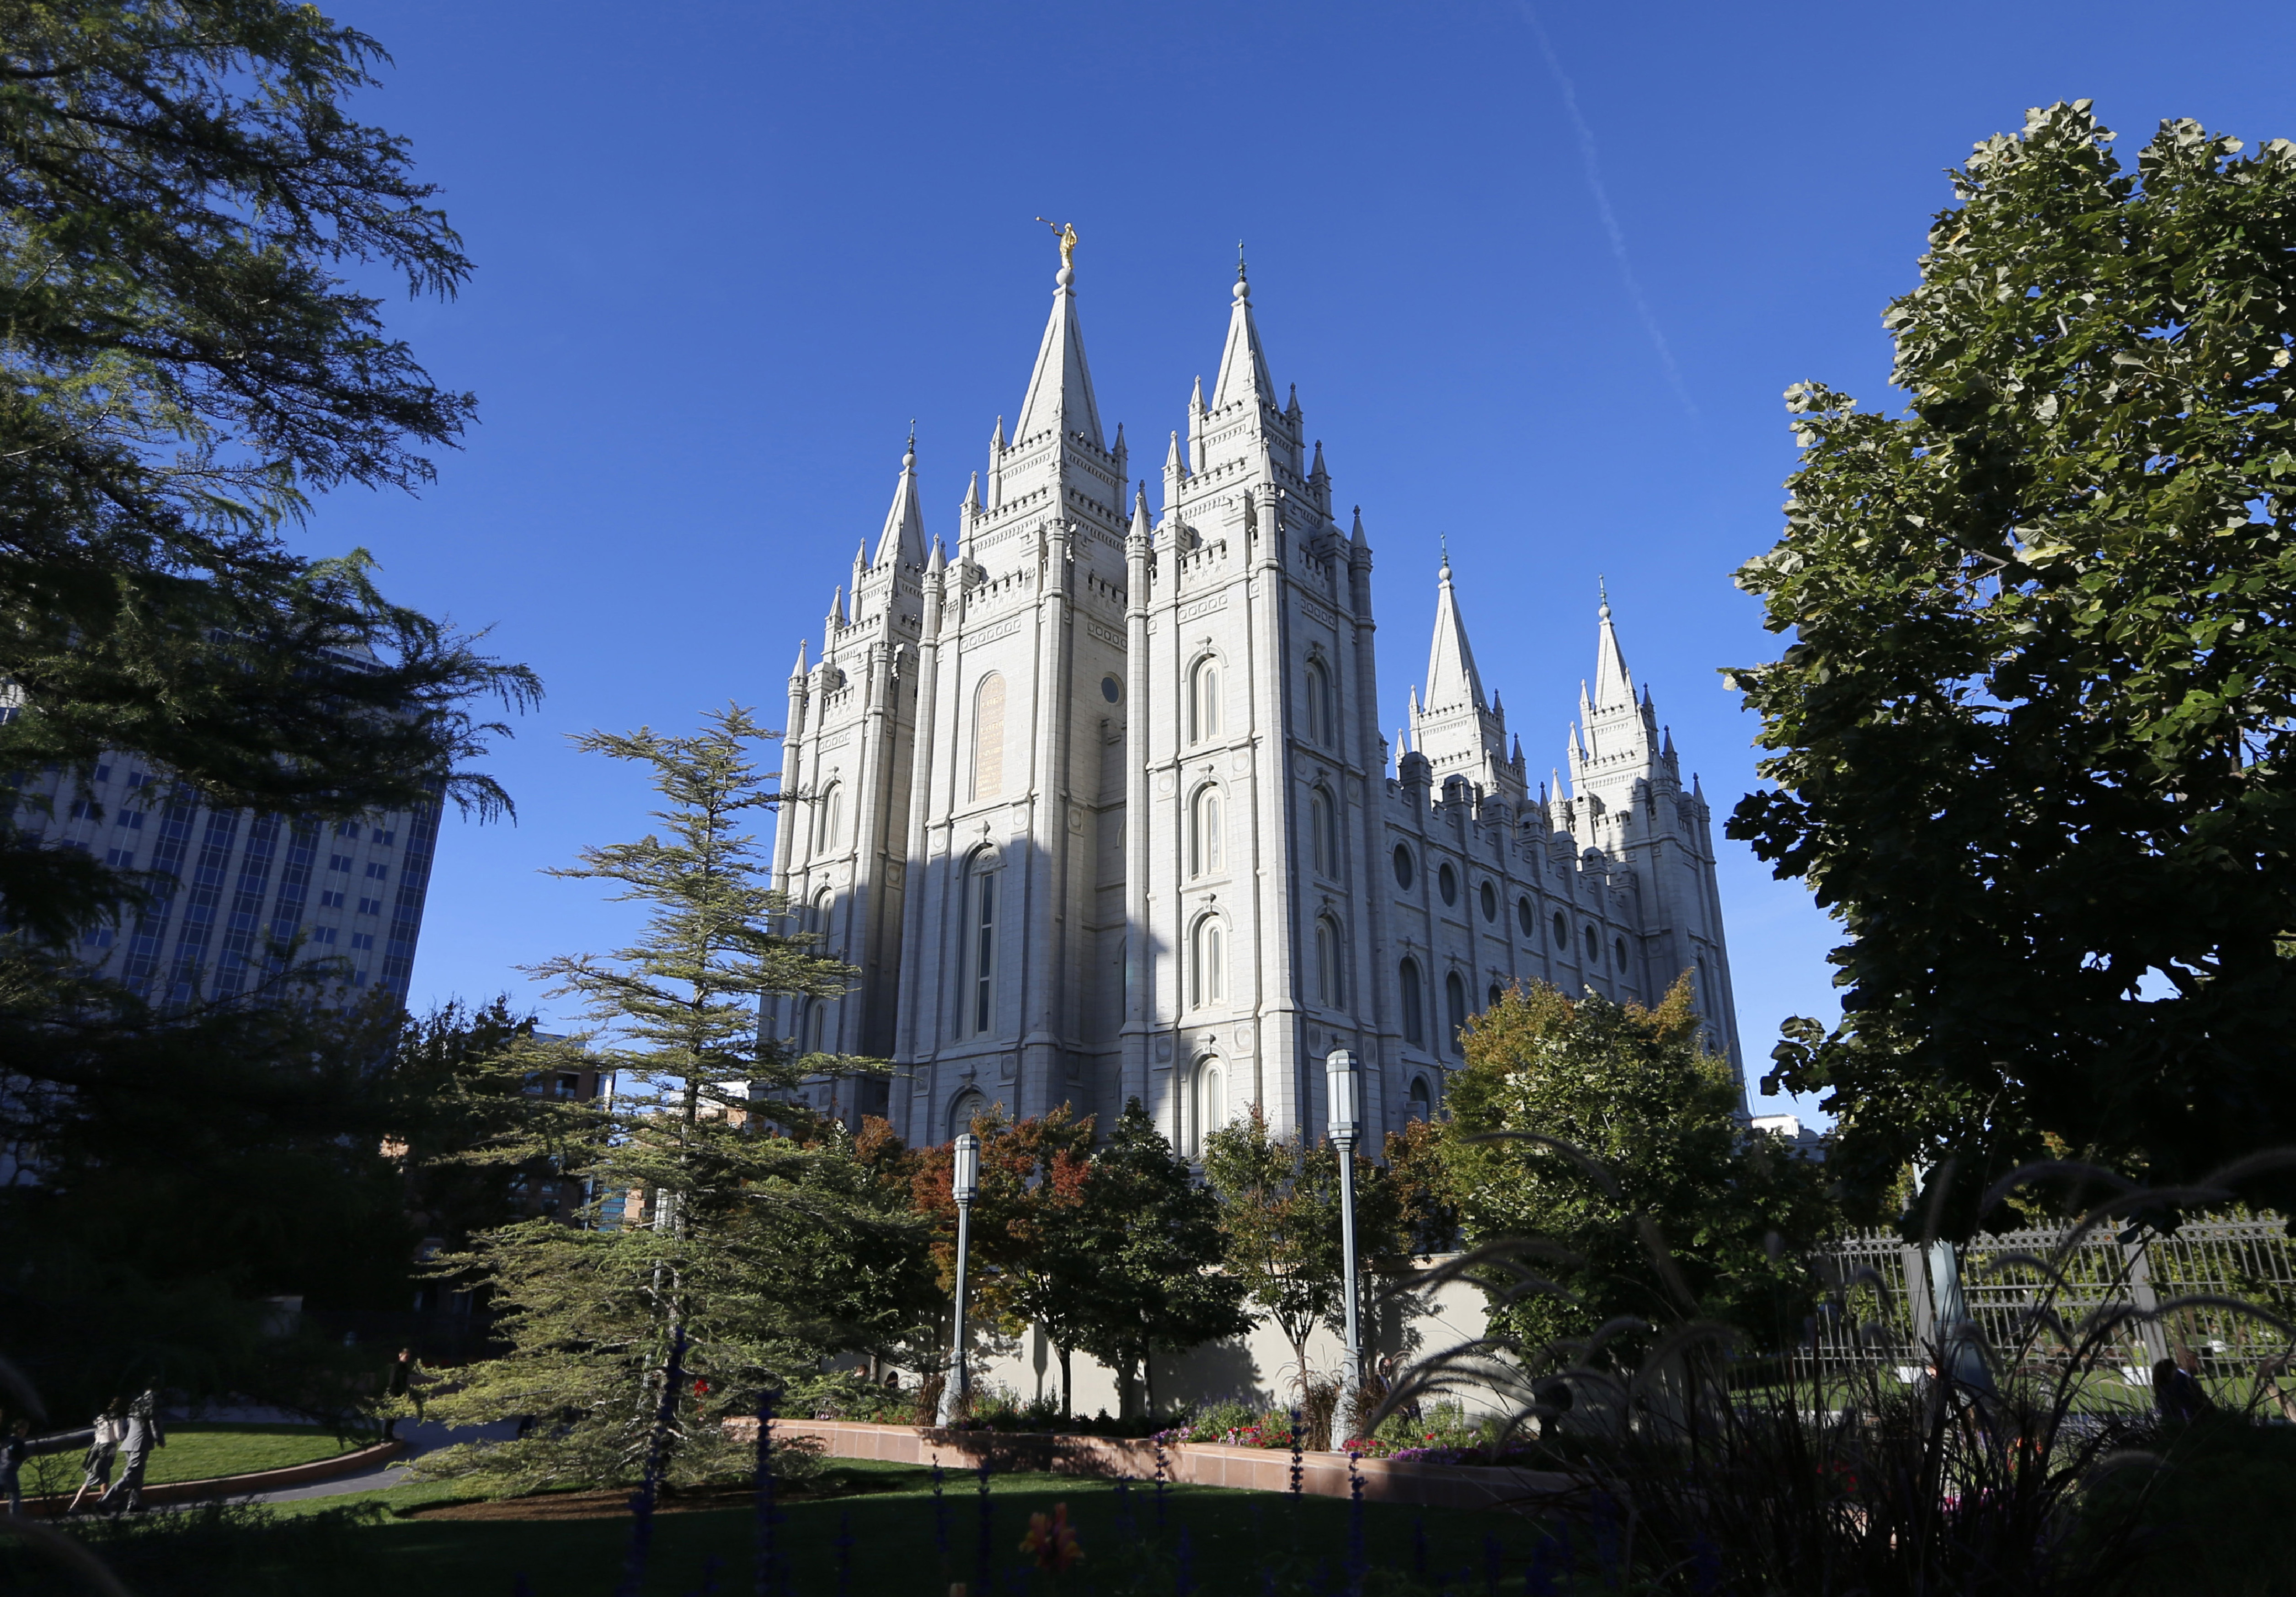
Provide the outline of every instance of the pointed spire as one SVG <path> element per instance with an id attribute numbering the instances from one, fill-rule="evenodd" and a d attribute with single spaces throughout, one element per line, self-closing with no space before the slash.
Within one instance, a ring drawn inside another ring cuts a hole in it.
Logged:
<path id="1" fill-rule="evenodd" d="M 797 658 L 791 675 L 793 679 L 802 678 L 808 674 L 809 668 L 807 641 L 800 639 Z"/>
<path id="2" fill-rule="evenodd" d="M 1199 374 L 1195 378 L 1190 405 L 1191 412 L 1201 413 L 1207 408 L 1203 396 L 1201 377 Z"/>
<path id="3" fill-rule="evenodd" d="M 980 473 L 976 471 L 972 473 L 966 496 L 961 504 L 961 509 L 970 514 L 977 514 L 981 506 L 980 493 Z"/>
<path id="4" fill-rule="evenodd" d="M 845 592 L 843 585 L 840 584 L 834 589 L 832 605 L 829 613 L 829 620 L 837 627 L 842 628 L 846 623 Z"/>
<path id="5" fill-rule="evenodd" d="M 1145 542 L 1152 539 L 1152 523 L 1150 516 L 1145 491 L 1145 483 L 1144 480 L 1138 484 L 1129 533 L 1130 538 Z"/>
<path id="6" fill-rule="evenodd" d="M 1357 547 L 1365 547 L 1366 540 L 1359 504 L 1354 507 L 1351 542 Z"/>
<path id="7" fill-rule="evenodd" d="M 1289 397 L 1284 414 L 1289 417 L 1296 420 L 1302 412 L 1297 396 L 1296 382 L 1289 385 Z"/>
<path id="8" fill-rule="evenodd" d="M 1447 708 L 1464 704 L 1482 708 L 1486 702 L 1454 590 L 1447 539 L 1439 574 L 1439 595 L 1435 627 L 1427 674 L 1427 704 L 1431 708 Z"/>
<path id="9" fill-rule="evenodd" d="M 1249 396 L 1265 399 L 1272 394 L 1273 385 L 1251 312 L 1249 286 L 1241 260 L 1233 294 L 1231 322 L 1211 401 L 1216 409 Z"/>
<path id="10" fill-rule="evenodd" d="M 942 539 L 937 534 L 932 542 L 931 556 L 927 568 L 929 574 L 937 576 L 944 572 L 947 563 L 946 553 Z"/>
<path id="11" fill-rule="evenodd" d="M 1056 276 L 1053 303 L 1037 361 L 1015 428 L 1015 440 L 1031 438 L 1047 430 L 1079 434 L 1096 449 L 1105 447 L 1074 302 L 1072 268 L 1064 264 Z"/>
<path id="12" fill-rule="evenodd" d="M 1319 438 L 1315 443 L 1313 462 L 1309 474 L 1311 480 L 1319 480 L 1328 477 L 1328 473 L 1325 466 L 1322 442 Z"/>
<path id="13" fill-rule="evenodd" d="M 1165 465 L 1167 473 L 1185 475 L 1185 466 L 1177 430 L 1170 434 L 1171 440 Z"/>
<path id="14" fill-rule="evenodd" d="M 1598 710 L 1633 704 L 1637 696 L 1615 631 L 1606 590 L 1603 587 L 1599 609 L 1598 659 L 1597 672 L 1592 693 L 1592 704 Z"/>
<path id="15" fill-rule="evenodd" d="M 892 561 L 907 569 L 922 565 L 925 555 L 924 532 L 914 466 L 914 437 L 913 429 L 902 461 L 901 471 L 876 551 L 874 564 L 881 567 Z"/>
<path id="16" fill-rule="evenodd" d="M 997 417 L 991 441 L 992 449 L 1000 452 L 1005 449 L 1007 445 L 1000 414 Z"/>

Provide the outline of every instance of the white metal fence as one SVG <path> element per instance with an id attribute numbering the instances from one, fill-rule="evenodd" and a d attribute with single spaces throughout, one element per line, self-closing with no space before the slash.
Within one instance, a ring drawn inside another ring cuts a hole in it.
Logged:
<path id="1" fill-rule="evenodd" d="M 1928 1253 L 1891 1233 L 1866 1232 L 1842 1236 L 1817 1256 L 1832 1297 L 1804 1355 L 1828 1371 L 1877 1368 L 1915 1377 L 1945 1321 L 1972 1320 L 1996 1353 L 2042 1369 L 2062 1368 L 2074 1354 L 2067 1340 L 2039 1325 L 2051 1313 L 2078 1339 L 2081 1322 L 2100 1306 L 2120 1303 L 2147 1312 L 2195 1295 L 2233 1299 L 2296 1323 L 2296 1250 L 2277 1215 L 2189 1220 L 2172 1236 L 2145 1231 L 2125 1241 L 2108 1227 L 2088 1233 L 2051 1274 L 2032 1262 L 2054 1259 L 2070 1228 L 2052 1227 L 1979 1236 L 1960 1247 L 1938 1244 Z M 2206 1374 L 2251 1375 L 2290 1356 L 2290 1339 L 2268 1323 L 2226 1305 L 2194 1305 L 2125 1324 L 2090 1356 L 2093 1365 L 2117 1370 L 2130 1388 L 2147 1386 L 2154 1362 L 2186 1346 L 2200 1355 Z"/>

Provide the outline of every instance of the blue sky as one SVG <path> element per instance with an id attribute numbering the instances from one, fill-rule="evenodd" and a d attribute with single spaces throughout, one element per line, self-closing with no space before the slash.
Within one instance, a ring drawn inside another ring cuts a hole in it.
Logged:
<path id="1" fill-rule="evenodd" d="M 593 727 L 681 729 L 729 698 L 781 721 L 790 663 L 884 513 L 912 417 L 931 532 L 944 532 L 996 417 L 1018 407 L 1057 262 L 1038 214 L 1076 222 L 1080 309 L 1101 407 L 1151 476 L 1196 375 L 1216 366 L 1239 236 L 1276 381 L 1294 383 L 1343 506 L 1360 503 L 1374 552 L 1386 725 L 1424 669 L 1439 537 L 1447 535 L 1477 654 L 1536 770 L 1559 763 L 1579 679 L 1592 673 L 1596 578 L 1606 576 L 1629 659 L 1720 813 L 1753 784 L 1752 726 L 1716 672 L 1776 652 L 1729 571 L 1773 542 L 1792 452 L 1779 392 L 1811 377 L 1889 404 L 1882 305 L 1907 287 L 1948 167 L 2034 104 L 2087 95 L 2132 152 L 2163 116 L 2190 116 L 2254 141 L 2296 133 L 2285 83 L 2296 14 L 2262 6 L 2214 20 L 2159 4 L 1532 7 L 1506 4 L 624 5 L 360 0 L 335 9 L 396 57 L 364 113 L 409 138 L 479 268 L 455 302 L 398 304 L 391 317 L 441 382 L 478 393 L 483 420 L 422 496 L 340 494 L 322 503 L 303 539 L 311 552 L 371 547 L 394 596 L 475 627 L 543 674 L 550 696 L 489 761 L 519 802 L 517 824 L 447 823 L 437 861 L 412 1001 L 497 993 L 566 1019 L 515 967 L 562 952 L 610 951 L 634 924 L 593 885 L 542 877 L 583 844 L 638 835 L 649 795 L 631 771 L 570 752 L 567 735 Z M 1832 1015 L 1828 921 L 1738 845 L 1718 839 L 1743 1045 L 1756 1074 L 1787 1014 Z"/>

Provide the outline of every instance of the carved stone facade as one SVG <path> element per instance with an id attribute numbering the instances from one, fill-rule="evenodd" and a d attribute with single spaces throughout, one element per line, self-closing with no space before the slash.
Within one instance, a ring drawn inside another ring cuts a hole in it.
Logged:
<path id="1" fill-rule="evenodd" d="M 860 968 L 859 986 L 841 1000 L 768 1005 L 761 1024 L 815 1052 L 893 1058 L 896 1079 L 823 1075 L 814 1091 L 841 1112 L 882 1113 L 913 1142 L 942 1141 L 988 1102 L 1029 1115 L 1065 1102 L 1108 1118 L 1137 1095 L 1182 1148 L 1257 1102 L 1276 1128 L 1324 1131 L 1323 1056 L 1349 1047 L 1364 1060 L 1371 1134 L 1437 1109 L 1462 1021 L 1512 982 L 1538 980 L 1651 1001 L 1689 970 L 1715 1044 L 1740 1060 L 1707 805 L 1628 671 L 1606 600 L 1599 611 L 1596 670 L 1569 745 L 1570 790 L 1532 791 L 1497 697 L 1484 695 L 1447 557 L 1439 574 L 1434 646 L 1394 754 L 1380 734 L 1369 548 L 1359 514 L 1339 524 L 1320 442 L 1308 443 L 1296 392 L 1279 404 L 1240 272 L 1218 375 L 1208 401 L 1200 381 L 1163 463 L 1160 512 L 1129 481 L 1124 435 L 1103 436 L 1065 266 L 1029 388 L 1009 441 L 1002 420 L 959 510 L 955 556 L 926 539 L 911 446 L 873 554 L 865 542 L 831 608 L 817 663 L 801 645 L 791 682 L 775 879 L 828 950 Z"/>

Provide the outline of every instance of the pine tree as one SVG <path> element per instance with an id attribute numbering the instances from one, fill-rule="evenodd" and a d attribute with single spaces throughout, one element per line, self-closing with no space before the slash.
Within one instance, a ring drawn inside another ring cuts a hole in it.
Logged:
<path id="1" fill-rule="evenodd" d="M 530 1436 L 496 1447 L 455 1449 L 424 1460 L 429 1473 L 471 1475 L 510 1490 L 630 1478 L 660 1446 L 674 1484 L 742 1467 L 718 1421 L 753 1410 L 761 1390 L 806 1394 L 819 1387 L 824 1355 L 866 1346 L 916 1292 L 925 1231 L 898 1190 L 856 1156 L 853 1134 L 808 1108 L 798 1093 L 808 1069 L 869 1070 L 873 1061 L 797 1054 L 791 1042 L 761 1035 L 757 1005 L 770 995 L 840 996 L 855 973 L 774 926 L 788 906 L 767 884 L 748 821 L 777 801 L 754 764 L 753 747 L 768 735 L 738 706 L 711 714 L 695 736 L 587 734 L 578 746 L 646 768 L 663 799 L 663 835 L 583 850 L 580 865 L 554 874 L 620 884 L 618 898 L 650 906 L 644 935 L 610 958 L 565 955 L 535 968 L 584 1004 L 594 1032 L 569 1041 L 525 1041 L 505 1052 L 496 1068 L 513 1077 L 556 1069 L 577 1058 L 618 1073 L 622 1091 L 611 1107 L 536 1101 L 526 1132 L 495 1140 L 485 1157 L 506 1166 L 555 1150 L 578 1158 L 570 1173 L 624 1199 L 621 1222 L 612 1229 L 575 1229 L 544 1219 L 491 1231 L 446 1267 L 470 1272 L 503 1311 L 508 1354 L 472 1369 L 439 1412 L 456 1423 L 539 1415 Z"/>

